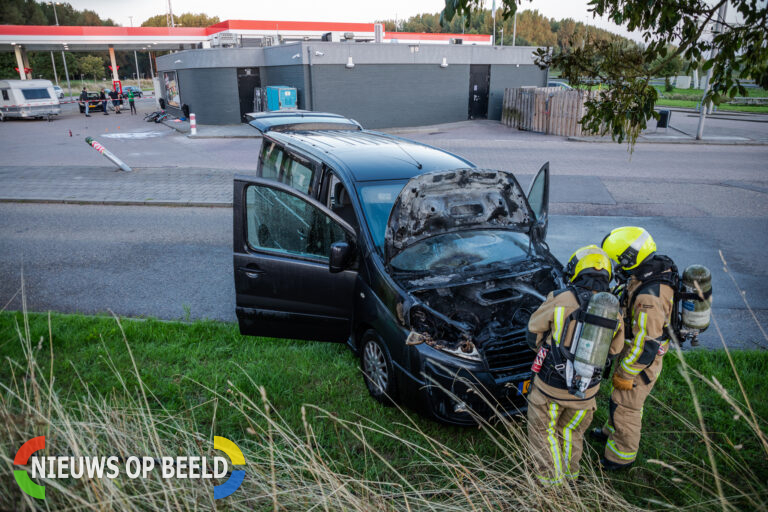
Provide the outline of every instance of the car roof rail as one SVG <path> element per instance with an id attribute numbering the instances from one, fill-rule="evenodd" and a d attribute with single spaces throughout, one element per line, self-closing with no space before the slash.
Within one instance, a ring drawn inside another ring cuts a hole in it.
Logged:
<path id="1" fill-rule="evenodd" d="M 274 131 L 286 132 L 295 131 L 336 130 L 359 131 L 364 128 L 356 121 L 337 114 L 299 110 L 283 110 L 285 111 L 261 112 L 249 113 L 245 114 L 251 126 L 263 133 Z"/>

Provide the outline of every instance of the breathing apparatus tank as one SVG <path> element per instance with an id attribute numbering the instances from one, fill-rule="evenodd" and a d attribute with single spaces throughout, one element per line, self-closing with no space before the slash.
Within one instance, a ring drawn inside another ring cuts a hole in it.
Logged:
<path id="1" fill-rule="evenodd" d="M 584 398 L 587 389 L 597 369 L 602 369 L 605 365 L 620 313 L 620 307 L 618 299 L 612 294 L 607 292 L 600 292 L 593 295 L 590 299 L 582 322 L 578 324 L 574 333 L 574 341 L 571 346 L 571 351 L 574 355 L 573 362 L 569 361 L 569 367 L 572 363 L 572 379 L 569 385 L 570 392 L 580 398 Z M 571 373 L 568 368 L 566 374 Z"/>
<path id="2" fill-rule="evenodd" d="M 711 273 L 709 269 L 701 265 L 690 265 L 684 270 L 682 278 L 683 297 L 682 304 L 682 322 L 683 328 L 698 333 L 705 331 L 710 324 L 712 296 Z M 695 286 L 697 282 L 699 289 Z"/>

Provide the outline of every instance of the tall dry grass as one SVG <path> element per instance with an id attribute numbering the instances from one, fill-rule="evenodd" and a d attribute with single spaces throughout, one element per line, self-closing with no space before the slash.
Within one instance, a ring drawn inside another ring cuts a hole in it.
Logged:
<path id="1" fill-rule="evenodd" d="M 272 407 L 262 387 L 260 396 L 251 396 L 231 385 L 224 394 L 204 386 L 218 410 L 233 408 L 240 414 L 248 436 L 233 439 L 245 453 L 247 477 L 240 489 L 219 503 L 213 500 L 212 481 L 161 479 L 157 470 L 147 479 L 128 479 L 123 473 L 116 479 L 71 480 L 35 479 L 38 484 L 46 486 L 46 501 L 35 500 L 20 491 L 13 478 L 13 456 L 20 446 L 32 437 L 46 435 L 46 455 L 103 456 L 222 455 L 213 450 L 213 435 L 229 436 L 226 432 L 198 431 L 189 411 L 174 412 L 167 411 L 144 384 L 136 367 L 131 378 L 139 382 L 136 389 L 126 384 L 128 379 L 115 372 L 120 391 L 104 397 L 87 391 L 83 398 L 70 399 L 56 389 L 55 375 L 42 373 L 37 357 L 54 358 L 51 339 L 31 340 L 26 314 L 17 331 L 25 353 L 24 365 L 8 360 L 13 376 L 10 382 L 0 382 L 0 510 L 195 510 L 202 509 L 251 510 L 454 511 L 477 510 L 634 510 L 589 466 L 577 492 L 569 486 L 543 489 L 526 469 L 527 457 L 524 424 L 507 420 L 483 424 L 490 442 L 495 443 L 504 455 L 495 460 L 484 460 L 470 453 L 460 453 L 421 432 L 414 421 L 405 426 L 418 435 L 419 444 L 399 437 L 390 426 L 363 419 L 349 421 L 307 404 L 302 410 L 303 429 L 295 430 Z M 334 460 L 315 434 L 316 428 L 327 428 L 326 422 L 358 439 L 364 450 Z M 396 467 L 368 439 L 373 433 L 390 439 L 411 454 L 410 468 Z M 386 466 L 391 479 L 371 478 L 353 459 L 370 460 L 370 466 Z M 414 467 L 425 477 L 413 481 Z M 125 339 L 126 350 L 130 352 L 130 343 Z"/>

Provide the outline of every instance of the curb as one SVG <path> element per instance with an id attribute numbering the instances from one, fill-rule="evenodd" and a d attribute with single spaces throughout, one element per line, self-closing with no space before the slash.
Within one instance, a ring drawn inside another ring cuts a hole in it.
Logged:
<path id="1" fill-rule="evenodd" d="M 636 144 L 682 144 L 705 145 L 727 145 L 756 146 L 768 146 L 768 141 L 761 141 L 747 140 L 743 141 L 725 140 L 700 140 L 693 139 L 671 140 L 659 140 L 637 139 Z M 618 144 L 618 142 L 608 139 L 595 139 L 580 137 L 567 137 L 566 140 L 569 141 L 587 143 L 605 143 Z"/>
<path id="2" fill-rule="evenodd" d="M 160 123 L 181 133 L 189 133 L 190 129 L 189 128 L 189 124 L 171 122 L 166 120 L 164 120 Z"/>
<path id="3" fill-rule="evenodd" d="M 216 139 L 220 138 L 231 139 L 239 139 L 258 138 L 262 138 L 262 136 L 259 132 L 255 135 L 207 135 L 199 133 L 195 135 L 187 134 L 187 138 L 194 139 Z M 186 133 L 185 131 L 181 133 Z"/>
<path id="4" fill-rule="evenodd" d="M 389 134 L 412 133 L 424 133 L 448 129 L 460 128 L 466 126 L 471 126 L 478 121 L 489 121 L 487 120 L 468 120 L 466 121 L 459 121 L 451 123 L 446 123 L 426 126 L 406 127 L 382 128 L 375 128 L 370 131 L 376 131 Z"/>
<path id="5" fill-rule="evenodd" d="M 158 201 L 104 200 L 72 199 L 40 198 L 6 198 L 0 197 L 0 203 L 19 203 L 42 204 L 64 204 L 87 205 L 128 206 L 151 206 L 174 207 L 209 207 L 232 208 L 232 202 L 209 202 L 187 201 Z"/>

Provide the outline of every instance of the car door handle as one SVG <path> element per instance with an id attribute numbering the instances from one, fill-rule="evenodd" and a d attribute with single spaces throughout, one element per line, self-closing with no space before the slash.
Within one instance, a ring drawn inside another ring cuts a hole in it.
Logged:
<path id="1" fill-rule="evenodd" d="M 239 267 L 238 270 L 244 273 L 247 277 L 255 279 L 261 276 L 265 272 L 259 268 L 249 267 Z"/>

